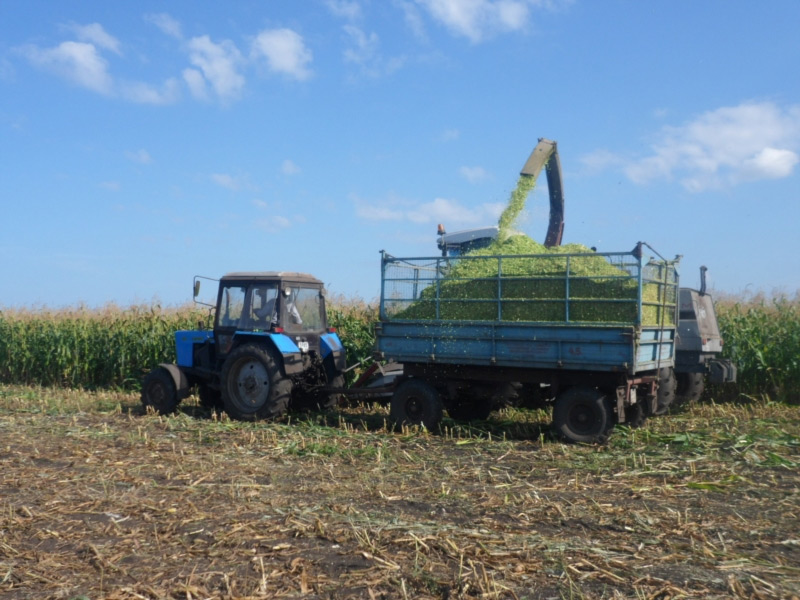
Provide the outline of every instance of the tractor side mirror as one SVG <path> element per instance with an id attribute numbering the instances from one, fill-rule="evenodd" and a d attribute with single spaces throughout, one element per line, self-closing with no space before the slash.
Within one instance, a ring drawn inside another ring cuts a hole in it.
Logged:
<path id="1" fill-rule="evenodd" d="M 199 295 L 201 284 L 200 280 L 195 280 L 193 288 L 193 298 L 197 298 Z"/>

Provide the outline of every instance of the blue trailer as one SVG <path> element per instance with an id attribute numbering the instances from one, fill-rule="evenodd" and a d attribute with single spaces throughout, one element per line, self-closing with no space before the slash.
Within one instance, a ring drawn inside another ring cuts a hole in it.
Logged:
<path id="1" fill-rule="evenodd" d="M 478 255 L 399 258 L 382 251 L 380 320 L 376 328 L 376 358 L 403 364 L 403 373 L 391 399 L 391 418 L 398 424 L 419 424 L 431 429 L 437 426 L 445 410 L 455 419 L 486 418 L 498 401 L 520 392 L 537 393 L 554 402 L 553 423 L 556 432 L 566 441 L 593 442 L 603 441 L 616 423 L 640 425 L 649 414 L 655 414 L 667 406 L 675 392 L 674 372 L 678 294 L 678 258 L 669 261 L 641 242 L 632 251 L 611 253 L 551 251 L 545 254 L 519 255 Z M 646 249 L 657 256 L 645 256 Z"/>

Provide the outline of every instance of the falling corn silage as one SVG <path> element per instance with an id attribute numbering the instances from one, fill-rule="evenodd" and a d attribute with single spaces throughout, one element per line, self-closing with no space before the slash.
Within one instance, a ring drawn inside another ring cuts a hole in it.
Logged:
<path id="1" fill-rule="evenodd" d="M 395 314 L 394 319 L 422 319 L 592 323 L 637 323 L 638 291 L 637 262 L 627 254 L 627 265 L 623 263 L 623 256 L 605 257 L 580 244 L 571 244 L 548 248 L 525 235 L 513 233 L 511 229 L 524 207 L 525 201 L 535 182 L 534 178 L 523 175 L 511 196 L 508 206 L 500 218 L 498 238 L 488 247 L 443 262 L 432 274 L 429 270 L 427 285 L 417 299 Z M 655 281 L 644 283 L 642 289 L 642 325 L 673 324 L 676 287 L 664 285 L 660 276 Z M 645 274 L 663 273 L 655 263 L 645 267 Z M 666 305 L 664 301 L 664 289 L 667 295 Z"/>

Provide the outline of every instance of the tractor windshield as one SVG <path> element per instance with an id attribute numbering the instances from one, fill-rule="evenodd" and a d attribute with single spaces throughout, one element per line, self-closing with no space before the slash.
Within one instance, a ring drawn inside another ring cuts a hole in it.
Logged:
<path id="1" fill-rule="evenodd" d="M 284 289 L 284 301 L 283 306 L 284 316 L 283 321 L 285 330 L 290 332 L 319 331 L 325 328 L 326 324 L 321 292 L 320 288 L 293 287 Z"/>

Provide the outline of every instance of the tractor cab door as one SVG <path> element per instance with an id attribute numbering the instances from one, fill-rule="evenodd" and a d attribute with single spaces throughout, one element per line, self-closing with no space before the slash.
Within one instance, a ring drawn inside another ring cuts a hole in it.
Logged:
<path id="1" fill-rule="evenodd" d="M 214 330 L 215 344 L 218 357 L 226 356 L 232 348 L 234 333 L 239 330 L 246 316 L 245 307 L 247 297 L 248 285 L 241 283 L 226 283 L 220 285 Z"/>

